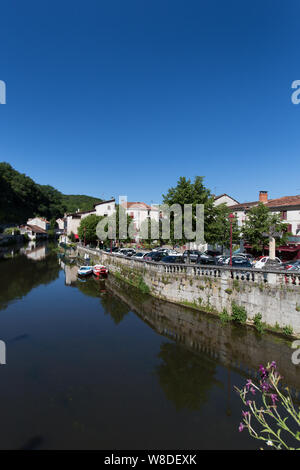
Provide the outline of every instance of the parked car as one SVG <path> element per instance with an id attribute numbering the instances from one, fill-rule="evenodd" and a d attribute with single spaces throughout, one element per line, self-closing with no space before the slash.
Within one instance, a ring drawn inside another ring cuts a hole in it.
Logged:
<path id="1" fill-rule="evenodd" d="M 144 260 L 147 261 L 153 261 L 157 262 L 161 261 L 161 259 L 165 257 L 165 254 L 162 252 L 154 252 L 152 251 L 145 256 Z"/>
<path id="2" fill-rule="evenodd" d="M 243 267 L 252 268 L 252 264 L 249 260 L 244 257 L 238 256 L 240 257 L 232 257 L 232 267 Z"/>
<path id="3" fill-rule="evenodd" d="M 149 253 L 147 252 L 136 252 L 138 253 L 134 253 L 132 256 L 132 259 L 140 259 L 140 260 L 144 259 L 144 257 Z"/>
<path id="4" fill-rule="evenodd" d="M 215 259 L 217 265 L 222 265 L 227 264 L 228 258 L 230 257 L 223 255 L 219 256 L 216 256 Z"/>
<path id="5" fill-rule="evenodd" d="M 198 256 L 202 254 L 201 253 L 199 250 L 185 250 L 183 254 L 183 257 L 186 262 L 188 261 L 188 259 L 192 262 L 197 262 Z"/>
<path id="6" fill-rule="evenodd" d="M 182 257 L 182 253 L 177 252 L 176 250 L 170 249 L 168 251 L 168 255 L 171 256 L 178 256 Z"/>
<path id="7" fill-rule="evenodd" d="M 256 261 L 254 265 L 255 269 L 261 269 L 265 267 L 268 260 L 270 259 L 269 256 L 265 256 Z M 278 267 L 282 264 L 281 260 L 277 257 L 275 257 L 275 260 Z"/>
<path id="8" fill-rule="evenodd" d="M 244 253 L 239 253 L 236 255 L 233 256 L 244 257 L 247 259 L 253 264 L 254 262 L 254 256 L 252 254 Z"/>
<path id="9" fill-rule="evenodd" d="M 184 263 L 184 260 L 182 256 L 177 256 L 171 255 L 173 256 L 166 256 L 161 259 L 161 262 L 164 263 Z"/>
<path id="10" fill-rule="evenodd" d="M 221 254 L 221 252 L 217 250 L 206 250 L 203 254 L 214 257 L 222 255 Z"/>
<path id="11" fill-rule="evenodd" d="M 125 249 L 124 253 L 123 251 L 123 256 L 127 257 L 131 257 L 137 252 L 133 249 Z"/>
<path id="12" fill-rule="evenodd" d="M 119 248 L 118 247 L 114 247 L 110 248 L 112 247 L 108 247 L 104 249 L 104 252 L 109 253 L 111 253 L 109 252 L 115 253 L 119 251 Z"/>
<path id="13" fill-rule="evenodd" d="M 217 264 L 216 259 L 214 256 L 211 256 L 203 253 L 203 254 L 198 255 L 197 261 L 196 262 L 197 264 L 206 265 L 215 265 Z"/>
<path id="14" fill-rule="evenodd" d="M 300 260 L 293 260 L 295 261 L 290 261 L 283 263 L 281 267 L 284 269 L 288 271 L 300 271 Z"/>

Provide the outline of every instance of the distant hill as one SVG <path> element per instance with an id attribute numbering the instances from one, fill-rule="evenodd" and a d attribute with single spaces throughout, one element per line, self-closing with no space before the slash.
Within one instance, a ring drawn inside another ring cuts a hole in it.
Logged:
<path id="1" fill-rule="evenodd" d="M 64 215 L 65 212 L 72 212 L 78 209 L 83 210 L 91 210 L 96 202 L 101 202 L 101 199 L 83 195 L 64 195 L 53 187 L 49 185 L 40 185 L 36 183 L 29 177 L 20 173 L 9 164 L 5 162 L 0 162 L 0 223 L 20 223 L 25 222 L 30 217 L 37 215 L 45 217 L 49 220 L 53 218 L 57 218 Z"/>
<path id="2" fill-rule="evenodd" d="M 62 201 L 65 205 L 67 208 L 67 212 L 74 212 L 78 209 L 82 210 L 80 211 L 85 211 L 92 210 L 95 203 L 102 202 L 102 199 L 96 198 L 90 196 L 82 195 L 66 195 L 62 194 Z"/>

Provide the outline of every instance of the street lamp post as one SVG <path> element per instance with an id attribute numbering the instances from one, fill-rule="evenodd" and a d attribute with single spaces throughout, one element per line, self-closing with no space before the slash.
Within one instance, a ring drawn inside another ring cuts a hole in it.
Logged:
<path id="1" fill-rule="evenodd" d="M 232 213 L 229 214 L 230 226 L 230 266 L 232 266 L 232 225 L 234 218 L 234 214 Z"/>

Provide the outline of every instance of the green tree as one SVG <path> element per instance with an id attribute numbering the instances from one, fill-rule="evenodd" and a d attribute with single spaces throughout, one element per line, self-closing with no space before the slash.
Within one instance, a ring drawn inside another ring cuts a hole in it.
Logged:
<path id="1" fill-rule="evenodd" d="M 87 244 L 88 243 L 95 243 L 98 239 L 96 232 L 96 228 L 98 224 L 104 217 L 105 216 L 98 216 L 94 214 L 91 214 L 81 220 L 78 230 L 78 235 L 81 240 L 85 240 Z"/>
<path id="2" fill-rule="evenodd" d="M 40 185 L 36 183 L 29 177 L 16 171 L 9 163 L 4 162 L 0 162 L 0 223 L 6 223 L 10 222 L 17 223 L 24 223 L 29 218 L 38 215 L 38 214 L 49 219 L 61 217 L 66 212 L 73 212 L 79 208 L 82 210 L 89 210 L 93 209 L 93 204 L 101 201 L 101 199 L 82 195 L 64 195 L 50 185 Z"/>
<path id="3" fill-rule="evenodd" d="M 255 249 L 264 252 L 264 246 L 269 244 L 269 238 L 266 234 L 272 229 L 283 235 L 276 238 L 276 245 L 283 245 L 287 243 L 288 237 L 290 235 L 287 231 L 288 225 L 282 221 L 279 214 L 272 214 L 267 207 L 262 202 L 257 205 L 250 209 L 247 213 L 247 217 L 242 228 L 243 238 Z"/>
<path id="4" fill-rule="evenodd" d="M 221 204 L 214 207 L 211 215 L 210 226 L 210 243 L 214 244 L 218 244 L 223 247 L 229 248 L 230 244 L 230 222 L 229 215 L 231 212 L 230 208 L 225 204 Z M 232 239 L 233 243 L 239 243 L 240 239 L 240 231 L 238 225 L 236 217 L 232 223 Z"/>
<path id="5" fill-rule="evenodd" d="M 214 217 L 214 205 L 213 207 L 214 200 L 209 189 L 204 186 L 203 181 L 204 178 L 200 176 L 196 176 L 193 183 L 191 180 L 184 177 L 180 177 L 175 187 L 171 187 L 168 191 L 167 194 L 162 196 L 163 200 L 163 203 L 169 206 L 176 204 L 180 205 L 182 209 L 182 226 L 184 226 L 184 217 L 183 210 L 184 204 L 192 204 L 192 227 L 194 231 L 196 228 L 196 204 L 204 204 L 204 234 L 206 242 L 210 243 L 214 235 L 211 229 L 211 225 Z M 182 239 L 178 240 L 174 238 L 174 217 L 172 213 L 170 219 L 171 231 L 171 244 L 185 244 L 188 240 L 185 238 L 184 233 Z"/>

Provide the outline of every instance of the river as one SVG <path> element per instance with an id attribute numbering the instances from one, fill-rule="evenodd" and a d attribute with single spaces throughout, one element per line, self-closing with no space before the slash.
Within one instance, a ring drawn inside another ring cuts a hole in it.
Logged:
<path id="1" fill-rule="evenodd" d="M 7 364 L 0 366 L 1 385 L 0 390 L 0 449 L 257 449 L 261 445 L 245 432 L 237 432 L 243 406 L 233 387 L 243 385 L 248 377 L 253 376 L 260 363 L 276 360 L 284 374 L 286 383 L 296 392 L 300 390 L 299 367 L 291 363 L 291 348 L 287 342 L 268 334 L 261 336 L 249 328 L 224 325 L 214 317 L 155 299 L 121 283 L 110 275 L 106 281 L 91 279 L 80 281 L 76 277 L 77 266 L 61 258 L 46 246 L 40 245 L 18 253 L 9 253 L 0 260 L 0 339 L 6 342 Z"/>

